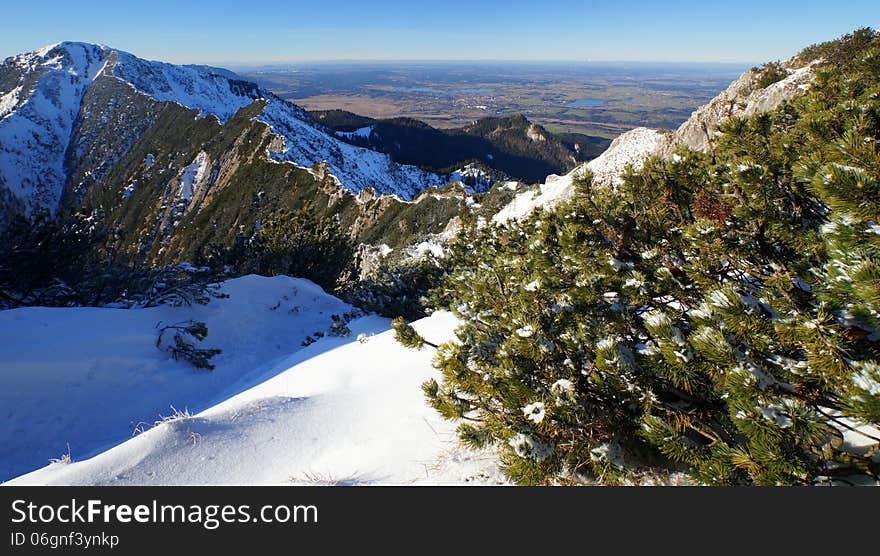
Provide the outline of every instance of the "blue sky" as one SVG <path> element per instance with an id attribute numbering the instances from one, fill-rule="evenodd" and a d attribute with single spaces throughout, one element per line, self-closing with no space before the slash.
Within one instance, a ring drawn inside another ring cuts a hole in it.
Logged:
<path id="1" fill-rule="evenodd" d="M 818 1 L 739 0 L 735 2 L 668 0 L 660 2 L 617 0 L 594 1 L 546 0 L 436 0 L 428 2 L 392 0 L 312 0 L 308 2 L 269 0 L 196 2 L 184 0 L 103 1 L 99 0 L 42 0 L 38 3 L 22 2 L 5 3 L 0 21 L 0 58 L 63 40 L 100 42 L 144 57 L 182 63 L 240 64 L 344 59 L 403 60 L 457 60 L 461 59 L 710 62 L 756 63 L 790 56 L 807 44 L 836 37 L 861 26 L 879 27 L 880 12 L 876 0 Z"/>

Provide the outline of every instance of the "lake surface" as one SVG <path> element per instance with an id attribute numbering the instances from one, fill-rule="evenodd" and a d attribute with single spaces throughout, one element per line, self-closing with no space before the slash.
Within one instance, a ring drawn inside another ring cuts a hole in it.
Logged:
<path id="1" fill-rule="evenodd" d="M 605 100 L 592 98 L 584 98 L 569 102 L 566 106 L 582 108 L 591 107 L 600 107 L 606 104 Z"/>
<path id="2" fill-rule="evenodd" d="M 428 87 L 421 87 L 417 86 L 413 87 L 403 87 L 398 86 L 394 87 L 390 87 L 389 90 L 393 92 L 406 93 L 435 93 L 439 94 L 443 91 L 434 88 Z"/>
<path id="3" fill-rule="evenodd" d="M 448 91 L 453 94 L 486 94 L 494 92 L 496 90 L 493 88 L 461 88 Z"/>

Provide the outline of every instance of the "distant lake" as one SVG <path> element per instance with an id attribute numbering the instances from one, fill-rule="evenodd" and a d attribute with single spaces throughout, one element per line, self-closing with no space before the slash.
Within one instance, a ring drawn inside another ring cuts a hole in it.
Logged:
<path id="1" fill-rule="evenodd" d="M 395 92 L 406 93 L 442 93 L 442 91 L 433 88 L 427 87 L 390 87 L 388 90 Z"/>
<path id="2" fill-rule="evenodd" d="M 486 94 L 491 93 L 496 90 L 492 88 L 462 88 L 460 89 L 454 89 L 448 92 L 452 94 Z"/>
<path id="3" fill-rule="evenodd" d="M 603 99 L 588 98 L 584 98 L 569 102 L 566 106 L 582 108 L 591 107 L 600 107 L 605 105 L 606 103 Z"/>

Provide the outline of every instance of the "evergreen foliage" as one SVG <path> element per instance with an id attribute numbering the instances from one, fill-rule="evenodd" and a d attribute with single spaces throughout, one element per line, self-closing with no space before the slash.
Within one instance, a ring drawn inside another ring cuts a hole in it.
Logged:
<path id="1" fill-rule="evenodd" d="M 17 215 L 2 232 L 0 239 L 0 302 L 4 308 L 32 304 L 41 304 L 45 300 L 55 298 L 63 305 L 70 304 L 75 296 L 71 286 L 81 280 L 84 275 L 99 262 L 92 247 L 103 241 L 106 235 L 104 231 L 93 225 L 93 219 L 81 214 L 64 215 L 56 218 L 46 211 L 35 214 L 31 220 Z"/>
<path id="2" fill-rule="evenodd" d="M 409 324 L 406 321 L 403 317 L 396 317 L 392 322 L 392 328 L 395 333 L 395 338 L 404 346 L 415 349 L 422 349 L 425 344 L 424 338 Z"/>
<path id="3" fill-rule="evenodd" d="M 330 292 L 345 281 L 350 274 L 355 248 L 354 242 L 342 230 L 336 218 L 332 216 L 318 216 L 308 204 L 297 210 L 281 209 L 272 212 L 258 224 L 253 234 L 248 237 L 238 236 L 229 248 L 213 245 L 198 255 L 197 259 L 218 269 L 222 268 L 235 275 L 254 273 L 266 276 L 285 275 L 308 278 Z"/>
<path id="4" fill-rule="evenodd" d="M 757 74 L 757 79 L 754 86 L 758 89 L 763 89 L 783 79 L 787 76 L 785 69 L 779 61 L 776 61 L 767 63 L 760 67 L 753 67 L 751 71 Z"/>
<path id="5" fill-rule="evenodd" d="M 194 342 L 201 342 L 207 337 L 208 331 L 205 322 L 189 321 L 159 327 L 161 323 L 157 326 L 160 330 L 156 344 L 158 348 L 170 353 L 174 360 L 185 360 L 197 368 L 211 370 L 216 367 L 209 360 L 223 351 L 215 348 L 197 348 Z M 169 330 L 173 334 L 171 343 L 166 342 L 165 335 Z"/>
<path id="6" fill-rule="evenodd" d="M 811 45 L 800 52 L 797 57 L 805 63 L 820 59 L 830 66 L 849 66 L 851 62 L 874 46 L 876 40 L 875 31 L 867 26 L 856 30 L 837 39 Z"/>
<path id="7" fill-rule="evenodd" d="M 770 113 L 727 120 L 713 156 L 682 150 L 669 160 L 651 159 L 638 171 L 628 171 L 617 187 L 594 188 L 588 176 L 579 183 L 573 199 L 553 212 L 538 211 L 525 221 L 466 229 L 452 248 L 452 269 L 433 293 L 434 304 L 451 309 L 461 320 L 456 341 L 439 346 L 436 363 L 443 379 L 423 384 L 431 404 L 446 418 L 458 420 L 461 439 L 471 446 L 498 445 L 507 474 L 522 484 L 592 480 L 615 482 L 646 467 L 679 468 L 701 483 L 727 485 L 834 484 L 880 479 L 880 352 L 880 152 L 880 40 L 875 32 L 863 29 L 836 42 L 809 48 L 802 57 L 822 56 L 812 91 Z M 401 319 L 394 328 L 406 345 L 420 345 Z"/>
<path id="8" fill-rule="evenodd" d="M 152 268 L 113 262 L 112 253 L 101 249 L 110 233 L 97 223 L 101 218 L 93 214 L 88 216 L 78 213 L 65 213 L 54 216 L 42 212 L 31 221 L 21 218 L 15 219 L 3 232 L 0 242 L 0 307 L 7 308 L 22 306 L 87 306 L 150 307 L 165 304 L 176 306 L 207 303 L 212 297 L 223 297 L 215 283 L 220 277 L 209 269 L 182 264 Z"/>
<path id="9" fill-rule="evenodd" d="M 346 337 L 350 335 L 351 331 L 347 324 L 351 319 L 347 316 L 341 316 L 337 314 L 333 314 L 331 317 L 331 325 L 328 331 L 328 335 L 336 337 Z"/>
<path id="10" fill-rule="evenodd" d="M 431 290 L 437 286 L 447 269 L 446 260 L 429 255 L 396 263 L 383 261 L 372 274 L 360 280 L 343 293 L 343 297 L 350 303 L 368 311 L 372 311 L 387 317 L 403 316 L 406 320 L 414 320 L 425 317 L 428 303 L 427 296 Z"/>

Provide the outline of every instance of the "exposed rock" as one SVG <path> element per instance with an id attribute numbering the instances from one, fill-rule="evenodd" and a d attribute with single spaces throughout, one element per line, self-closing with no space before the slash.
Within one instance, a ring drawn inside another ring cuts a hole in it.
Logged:
<path id="1" fill-rule="evenodd" d="M 374 190 L 370 188 L 365 188 L 356 195 L 356 199 L 360 204 L 364 204 L 368 203 L 376 198 L 376 195 Z"/>
<path id="2" fill-rule="evenodd" d="M 601 184 L 613 184 L 628 166 L 638 169 L 648 158 L 667 146 L 673 140 L 670 134 L 653 129 L 641 127 L 628 131 L 616 138 L 605 152 L 595 159 L 585 164 L 584 168 L 590 170 L 593 174 L 594 183 Z"/>
<path id="3" fill-rule="evenodd" d="M 796 69 L 790 69 L 790 61 L 783 65 L 789 73 L 787 77 L 764 88 L 756 88 L 759 73 L 751 70 L 745 73 L 711 101 L 698 109 L 675 131 L 670 142 L 658 150 L 658 154 L 668 156 L 678 145 L 684 145 L 693 150 L 704 152 L 710 151 L 713 142 L 718 135 L 720 123 L 732 116 L 742 116 L 769 111 L 805 92 L 813 81 L 815 63 Z"/>
<path id="4" fill-rule="evenodd" d="M 541 132 L 537 125 L 531 124 L 527 131 L 527 137 L 533 141 L 546 141 L 547 139 Z"/>

